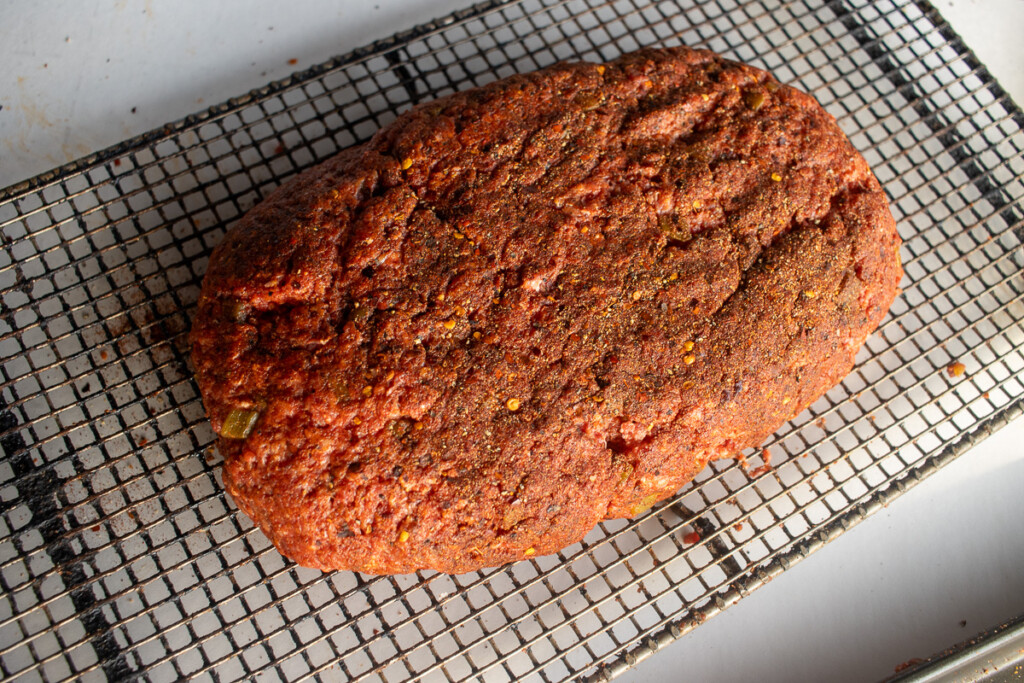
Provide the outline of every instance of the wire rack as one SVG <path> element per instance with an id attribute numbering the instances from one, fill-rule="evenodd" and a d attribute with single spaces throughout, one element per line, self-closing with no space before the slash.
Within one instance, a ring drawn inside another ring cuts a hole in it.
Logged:
<path id="1" fill-rule="evenodd" d="M 22 680 L 354 680 L 606 680 L 768 581 L 1022 412 L 1024 117 L 931 6 L 910 0 L 838 0 L 666 2 L 526 0 L 484 4 L 388 39 L 0 193 L 0 447 L 0 676 Z M 604 522 L 582 541 L 553 556 L 458 576 L 429 573 L 391 577 L 307 571 L 284 560 L 221 491 L 219 458 L 188 363 L 187 331 L 209 255 L 234 220 L 287 177 L 367 137 L 416 102 L 566 59 L 606 60 L 644 45 L 701 45 L 764 68 L 818 97 L 862 151 L 888 191 L 904 242 L 904 290 L 849 377 L 769 440 L 770 469 L 760 451 L 711 465 L 691 487 L 636 520 Z"/>

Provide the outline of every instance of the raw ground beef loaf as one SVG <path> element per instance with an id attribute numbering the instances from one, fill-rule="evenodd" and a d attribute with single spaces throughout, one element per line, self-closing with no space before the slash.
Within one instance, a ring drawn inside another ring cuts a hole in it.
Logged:
<path id="1" fill-rule="evenodd" d="M 193 357 L 205 403 L 224 458 L 224 482 L 233 498 L 286 556 L 307 567 L 393 574 L 427 568 L 455 573 L 554 552 L 582 538 L 599 520 L 635 515 L 680 489 L 711 461 L 756 445 L 848 374 L 858 349 L 886 313 L 901 277 L 896 229 L 880 185 L 829 115 L 810 97 L 780 83 L 764 72 L 700 50 L 642 50 L 606 64 L 564 63 L 417 106 L 360 147 L 352 148 L 286 184 L 232 227 L 211 257 L 193 330 Z"/>

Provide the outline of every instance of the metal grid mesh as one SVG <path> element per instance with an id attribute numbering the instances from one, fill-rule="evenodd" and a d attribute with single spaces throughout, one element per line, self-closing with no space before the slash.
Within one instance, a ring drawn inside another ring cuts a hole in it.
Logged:
<path id="1" fill-rule="evenodd" d="M 908 0 L 641 2 L 637 0 L 524 0 L 483 5 L 381 43 L 0 193 L 0 382 L 0 674 L 26 680 L 142 678 L 146 680 L 407 680 L 608 678 L 763 583 L 956 455 L 982 434 L 1021 413 L 1024 357 L 1021 237 L 1024 220 L 1024 117 L 930 6 Z M 218 455 L 188 366 L 186 332 L 210 251 L 233 221 L 285 178 L 369 136 L 415 102 L 565 59 L 606 60 L 643 45 L 697 44 L 764 68 L 819 98 L 865 155 L 888 192 L 904 241 L 905 289 L 849 377 L 766 443 L 774 467 L 765 469 L 760 451 L 741 462 L 717 462 L 675 498 L 636 520 L 603 523 L 584 540 L 554 556 L 460 576 L 430 574 L 374 578 L 347 572 L 323 574 L 288 564 L 222 493 Z M 946 372 L 955 360 L 967 367 L 963 377 Z"/>

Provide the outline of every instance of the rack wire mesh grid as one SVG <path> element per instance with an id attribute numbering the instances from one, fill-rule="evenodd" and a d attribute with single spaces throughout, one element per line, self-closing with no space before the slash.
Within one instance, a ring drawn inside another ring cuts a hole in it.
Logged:
<path id="1" fill-rule="evenodd" d="M 485 4 L 382 42 L 0 193 L 0 380 L 0 586 L 0 673 L 19 680 L 303 680 L 606 679 L 761 585 L 1022 411 L 1024 346 L 1021 258 L 1024 117 L 931 6 L 910 0 L 803 0 L 759 3 L 526 0 Z M 428 573 L 387 578 L 303 570 L 283 559 L 222 492 L 218 454 L 188 365 L 186 335 L 210 251 L 234 220 L 286 177 L 366 138 L 417 101 L 568 59 L 606 60 L 643 45 L 699 44 L 762 67 L 819 98 L 863 152 L 889 193 L 903 239 L 906 276 L 902 293 L 849 377 L 766 443 L 773 465 L 765 469 L 761 454 L 715 464 L 673 499 L 634 520 L 604 522 L 582 541 L 553 556 L 459 576 Z"/>

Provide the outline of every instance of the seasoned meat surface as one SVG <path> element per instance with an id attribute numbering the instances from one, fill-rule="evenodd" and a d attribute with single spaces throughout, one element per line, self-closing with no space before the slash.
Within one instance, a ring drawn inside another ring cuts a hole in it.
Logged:
<path id="1" fill-rule="evenodd" d="M 232 227 L 211 258 L 193 328 L 193 357 L 204 402 L 224 456 L 224 482 L 231 496 L 285 555 L 304 566 L 382 574 L 430 568 L 452 574 L 554 552 L 580 539 L 602 519 L 636 515 L 689 482 L 708 462 L 756 445 L 842 379 L 893 300 L 901 274 L 895 225 L 877 180 L 833 120 L 812 98 L 753 68 L 695 49 L 637 51 L 607 64 L 564 63 L 417 106 L 373 137 L 284 185 Z"/>

